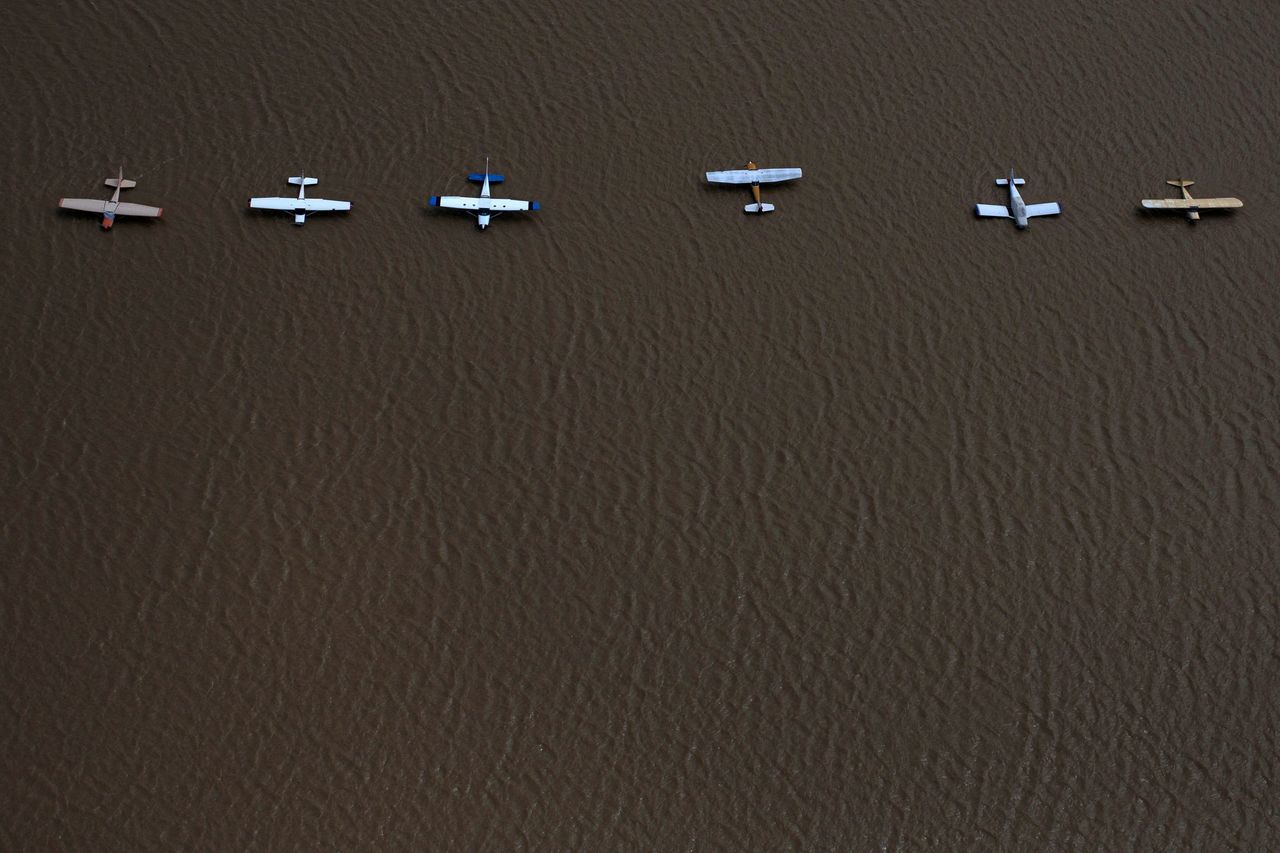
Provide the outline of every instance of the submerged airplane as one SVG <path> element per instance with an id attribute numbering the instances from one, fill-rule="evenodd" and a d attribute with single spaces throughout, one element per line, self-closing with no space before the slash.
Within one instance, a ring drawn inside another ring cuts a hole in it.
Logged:
<path id="1" fill-rule="evenodd" d="M 761 169 L 753 162 L 747 162 L 745 169 L 706 172 L 706 179 L 709 183 L 726 184 L 750 184 L 755 202 L 744 207 L 744 213 L 761 213 L 773 211 L 776 206 L 761 202 L 760 184 L 794 180 L 802 177 L 802 168 L 775 168 Z"/>
<path id="2" fill-rule="evenodd" d="M 272 210 L 290 212 L 294 213 L 294 225 L 303 225 L 309 213 L 333 211 L 351 211 L 351 202 L 318 198 L 306 198 L 305 187 L 317 184 L 318 178 L 302 176 L 287 178 L 289 184 L 299 186 L 298 197 L 254 197 L 249 199 L 248 206 L 252 209 Z"/>
<path id="3" fill-rule="evenodd" d="M 1017 178 L 1011 168 L 1008 178 L 996 179 L 996 185 L 1008 186 L 1010 197 L 1009 208 L 1001 205 L 976 204 L 975 214 L 980 217 L 1012 218 L 1018 229 L 1028 228 L 1030 218 L 1040 216 L 1057 215 L 1061 213 L 1060 205 L 1056 202 L 1027 205 L 1022 198 L 1016 187 L 1025 184 L 1025 179 Z"/>
<path id="4" fill-rule="evenodd" d="M 1193 199 L 1188 189 L 1196 182 L 1189 180 L 1167 180 L 1167 184 L 1181 189 L 1183 199 L 1144 199 L 1141 203 L 1142 207 L 1149 210 L 1184 210 L 1189 221 L 1199 221 L 1201 210 L 1224 209 L 1235 209 L 1243 207 L 1243 201 L 1233 197 Z"/>
<path id="5" fill-rule="evenodd" d="M 491 197 L 491 184 L 502 183 L 506 179 L 501 175 L 491 175 L 488 170 L 488 160 L 486 157 L 484 173 L 469 173 L 467 180 L 482 183 L 479 197 L 449 196 L 430 196 L 429 205 L 433 207 L 462 210 L 476 217 L 478 227 L 482 230 L 488 227 L 493 216 L 506 212 L 525 211 L 540 211 L 540 202 L 511 199 L 496 199 Z"/>
<path id="6" fill-rule="evenodd" d="M 101 226 L 104 231 L 112 228 L 116 215 L 158 218 L 162 216 L 162 208 L 119 201 L 121 190 L 136 187 L 136 181 L 124 179 L 122 166 L 116 178 L 106 178 L 105 185 L 116 188 L 110 200 L 75 198 L 60 198 L 59 207 L 63 209 L 94 213 L 103 215 Z"/>

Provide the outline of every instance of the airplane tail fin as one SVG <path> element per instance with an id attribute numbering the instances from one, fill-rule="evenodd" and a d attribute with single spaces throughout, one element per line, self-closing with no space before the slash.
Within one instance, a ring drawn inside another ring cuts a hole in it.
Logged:
<path id="1" fill-rule="evenodd" d="M 776 208 L 773 204 L 763 203 L 753 203 L 745 206 L 744 208 L 744 212 L 749 213 L 763 213 L 772 211 Z"/>
<path id="2" fill-rule="evenodd" d="M 1165 182 L 1169 185 L 1177 187 L 1188 187 L 1194 185 L 1195 182 L 1191 180 L 1169 180 Z"/>
<path id="3" fill-rule="evenodd" d="M 1009 179 L 1005 178 L 996 179 L 995 183 L 1000 186 L 1007 186 L 1009 183 Z M 1020 186 L 1026 183 L 1025 179 L 1019 178 L 1014 178 L 1014 184 Z"/>
<path id="4" fill-rule="evenodd" d="M 132 180 L 113 178 L 105 178 L 105 184 L 110 187 L 125 189 L 136 187 L 136 181 Z"/>
<path id="5" fill-rule="evenodd" d="M 302 176 L 288 177 L 288 183 L 292 185 L 309 186 L 317 184 L 319 179 Z"/>
<path id="6" fill-rule="evenodd" d="M 467 179 L 468 181 L 482 183 L 486 177 L 486 173 L 469 173 Z M 491 184 L 501 183 L 505 180 L 503 175 L 488 174 L 488 178 Z"/>

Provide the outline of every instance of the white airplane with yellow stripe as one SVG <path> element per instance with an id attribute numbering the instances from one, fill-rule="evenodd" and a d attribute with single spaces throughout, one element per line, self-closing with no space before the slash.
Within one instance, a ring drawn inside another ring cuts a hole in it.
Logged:
<path id="1" fill-rule="evenodd" d="M 1166 180 L 1168 185 L 1180 188 L 1183 196 L 1181 199 L 1146 199 L 1141 202 L 1142 207 L 1149 210 L 1184 210 L 1189 221 L 1199 221 L 1201 210 L 1236 209 L 1243 207 L 1243 203 L 1240 199 L 1232 197 L 1194 199 L 1187 188 L 1195 184 L 1192 180 Z"/>
<path id="2" fill-rule="evenodd" d="M 136 181 L 124 179 L 122 166 L 117 177 L 105 179 L 105 185 L 115 188 L 112 197 L 108 200 L 77 198 L 60 198 L 59 207 L 63 209 L 87 212 L 102 215 L 103 219 L 101 224 L 103 231 L 112 229 L 116 216 L 132 216 L 152 218 L 160 218 L 163 212 L 162 208 L 119 201 L 121 190 L 136 187 Z"/>

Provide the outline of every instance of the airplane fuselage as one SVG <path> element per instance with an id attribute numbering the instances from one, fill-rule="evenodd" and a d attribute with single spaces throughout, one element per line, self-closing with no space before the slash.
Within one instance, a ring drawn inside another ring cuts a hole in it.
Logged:
<path id="1" fill-rule="evenodd" d="M 488 170 L 488 161 L 486 157 L 486 166 L 484 180 L 481 188 L 479 206 L 477 210 L 477 225 L 482 231 L 489 226 L 491 217 L 491 208 L 488 200 L 491 198 L 491 191 Z"/>
<path id="2" fill-rule="evenodd" d="M 294 211 L 294 225 L 305 225 L 306 217 L 306 208 L 300 204 Z M 306 181 L 305 171 L 302 175 L 302 181 L 299 187 L 298 198 L 299 202 L 305 201 Z"/>
<path id="3" fill-rule="evenodd" d="M 1027 214 L 1026 205 L 1016 187 L 1016 179 L 1012 170 L 1009 176 L 1010 205 L 1009 203 L 1010 214 L 1014 218 L 1017 229 L 1023 229 L 1027 228 L 1029 223 Z"/>
<path id="4" fill-rule="evenodd" d="M 1193 207 L 1187 210 L 1187 217 L 1189 221 L 1200 221 L 1200 213 L 1197 208 Z M 1180 187 L 1184 200 L 1189 202 L 1194 200 L 1190 192 L 1186 182 L 1182 182 Z"/>
<path id="5" fill-rule="evenodd" d="M 761 205 L 761 191 L 759 181 L 754 181 L 751 185 L 754 200 L 757 205 Z M 754 161 L 749 161 L 746 165 L 746 169 L 750 171 L 756 171 L 758 168 Z"/>
<path id="6" fill-rule="evenodd" d="M 118 183 L 123 181 L 123 171 L 121 168 L 117 185 L 111 197 L 106 204 L 104 209 L 103 220 L 101 226 L 103 230 L 110 230 L 114 223 L 117 208 L 120 202 L 120 196 L 122 188 Z"/>

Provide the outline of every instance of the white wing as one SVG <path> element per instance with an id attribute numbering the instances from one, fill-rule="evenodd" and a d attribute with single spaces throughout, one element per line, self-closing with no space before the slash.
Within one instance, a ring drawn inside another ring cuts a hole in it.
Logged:
<path id="1" fill-rule="evenodd" d="M 324 211 L 349 211 L 351 208 L 351 202 L 347 201 L 334 200 L 319 198 L 305 198 L 307 199 L 298 200 L 295 204 L 305 210 L 313 212 Z"/>
<path id="2" fill-rule="evenodd" d="M 765 169 L 714 171 L 706 172 L 706 181 L 713 183 L 736 184 L 768 183 L 798 179 L 802 176 L 802 170 L 798 168 L 771 168 Z"/>
<path id="3" fill-rule="evenodd" d="M 1009 218 L 1010 215 L 1008 210 L 1005 206 L 999 205 L 976 204 L 976 214 L 981 217 L 992 217 Z"/>
<path id="4" fill-rule="evenodd" d="M 527 211 L 530 207 L 530 201 L 507 199 L 490 199 L 490 210 L 494 212 Z"/>
<path id="5" fill-rule="evenodd" d="M 102 200 L 74 198 L 62 198 L 59 202 L 59 207 L 65 209 L 97 213 L 104 213 L 105 211 L 107 202 Z"/>
<path id="6" fill-rule="evenodd" d="M 314 212 L 327 211 L 347 211 L 351 209 L 351 203 L 347 201 L 338 201 L 318 198 L 262 197 L 249 199 L 249 208 L 270 210 L 291 211 L 301 210 Z"/>
<path id="7" fill-rule="evenodd" d="M 734 184 L 750 184 L 755 180 L 754 176 L 758 170 L 730 170 L 726 171 L 710 171 L 706 173 L 706 180 L 711 183 Z"/>
<path id="8" fill-rule="evenodd" d="M 1057 203 L 1041 203 L 1043 204 L 1028 205 L 1026 209 L 1026 214 L 1029 218 L 1033 217 L 1053 215 L 1057 215 L 1061 213 L 1060 205 Z"/>
<path id="9" fill-rule="evenodd" d="M 255 209 L 279 210 L 284 211 L 292 211 L 299 206 L 299 200 L 296 198 L 280 197 L 257 197 L 249 199 L 249 207 Z"/>
<path id="10" fill-rule="evenodd" d="M 465 210 L 478 210 L 480 205 L 480 199 L 472 197 L 447 196 L 438 198 L 437 205 L 439 207 Z"/>
<path id="11" fill-rule="evenodd" d="M 117 215 L 135 216 L 157 218 L 161 217 L 162 213 L 162 209 L 157 207 L 131 203 L 119 203 L 115 211 Z"/>
<path id="12" fill-rule="evenodd" d="M 754 180 L 763 183 L 767 183 L 786 181 L 798 179 L 802 177 L 802 170 L 799 168 L 770 168 L 766 169 L 749 170 L 747 174 L 752 174 L 755 176 Z"/>

